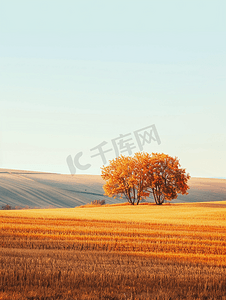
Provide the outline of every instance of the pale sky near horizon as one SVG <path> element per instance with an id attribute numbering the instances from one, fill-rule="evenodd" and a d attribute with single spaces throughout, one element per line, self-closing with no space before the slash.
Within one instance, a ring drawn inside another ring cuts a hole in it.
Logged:
<path id="1" fill-rule="evenodd" d="M 105 154 L 107 160 L 115 158 L 115 153 L 112 140 L 127 134 L 134 146 L 132 153 L 140 151 L 133 132 L 155 124 L 161 143 L 153 140 L 144 144 L 143 151 L 166 153 L 180 159 L 181 165 L 192 176 L 226 178 L 226 120 L 225 116 L 226 106 L 226 38 L 226 4 L 225 0 L 205 1 L 200 0 L 182 1 L 169 0 L 151 1 L 123 1 L 54 1 L 50 0 L 18 1 L 0 1 L 0 168 L 53 172 L 70 174 L 66 159 L 70 154 L 72 159 L 81 151 L 80 165 L 91 164 L 86 170 L 76 169 L 76 174 L 99 174 L 103 162 L 100 156 L 93 157 L 97 152 L 90 150 L 105 141 L 104 150 L 113 149 Z"/>

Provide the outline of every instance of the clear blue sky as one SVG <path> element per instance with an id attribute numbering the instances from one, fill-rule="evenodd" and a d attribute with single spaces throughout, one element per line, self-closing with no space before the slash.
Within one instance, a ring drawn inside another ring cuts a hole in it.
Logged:
<path id="1" fill-rule="evenodd" d="M 66 160 L 70 154 L 72 159 L 80 152 L 84 152 L 79 163 L 83 165 L 90 164 L 90 168 L 85 170 L 77 168 L 76 172 L 82 174 L 100 174 L 100 168 L 103 164 L 100 156 L 90 157 L 98 152 L 89 151 L 105 141 L 104 150 L 112 148 L 112 141 L 122 134 L 134 140 L 134 131 L 154 124 L 161 140 L 161 145 L 154 140 L 144 145 L 143 150 L 149 152 L 163 152 L 180 158 L 181 165 L 193 176 L 208 177 L 226 177 L 226 88 L 226 18 L 226 0 L 156 1 L 129 1 L 125 0 L 115 1 L 54 1 L 50 0 L 18 1 L 7 0 L 0 3 L 0 167 L 5 168 L 70 173 Z M 106 160 L 114 158 L 115 154 L 113 150 L 106 153 Z M 134 146 L 133 153 L 139 151 L 138 146 Z"/>

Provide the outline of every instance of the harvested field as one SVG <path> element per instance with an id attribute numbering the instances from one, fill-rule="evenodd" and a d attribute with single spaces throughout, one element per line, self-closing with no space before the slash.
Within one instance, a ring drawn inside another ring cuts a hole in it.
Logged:
<path id="1" fill-rule="evenodd" d="M 225 201 L 213 205 L 195 204 L 186 204 L 164 205 L 160 207 L 153 205 L 130 206 L 126 205 L 115 205 L 96 207 L 81 207 L 73 209 L 61 209 L 42 210 L 0 211 L 1 225 L 1 299 L 131 299 L 226 299 L 226 212 Z"/>

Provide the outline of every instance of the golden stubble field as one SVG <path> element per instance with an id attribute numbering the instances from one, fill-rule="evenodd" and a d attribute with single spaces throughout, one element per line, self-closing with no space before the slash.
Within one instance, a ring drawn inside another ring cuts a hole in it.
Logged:
<path id="1" fill-rule="evenodd" d="M 44 209 L 4 211 L 0 211 L 1 227 L 1 286 L 0 299 L 138 299 L 226 299 L 226 201 L 216 202 L 181 204 L 166 204 L 159 206 L 153 204 L 134 206 L 124 204 L 99 206 L 87 206 L 68 209 Z"/>

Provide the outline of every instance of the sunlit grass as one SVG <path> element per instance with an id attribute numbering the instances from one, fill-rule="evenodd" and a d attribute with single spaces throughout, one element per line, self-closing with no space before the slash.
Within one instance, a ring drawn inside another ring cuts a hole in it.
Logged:
<path id="1" fill-rule="evenodd" d="M 226 201 L 222 202 L 182 204 L 148 205 L 131 206 L 127 205 L 86 206 L 70 209 L 43 209 L 0 211 L 1 261 L 0 299 L 8 300 L 15 299 L 50 299 L 54 293 L 54 299 L 107 299 L 125 299 L 125 295 L 130 299 L 206 299 L 210 292 L 217 300 L 226 295 Z"/>
<path id="2" fill-rule="evenodd" d="M 98 220 L 120 221 L 144 223 L 172 224 L 185 225 L 194 225 L 217 226 L 226 226 L 226 201 L 220 201 L 222 202 L 178 204 L 167 204 L 159 206 L 153 204 L 147 205 L 122 205 L 118 204 L 116 205 L 92 206 L 88 206 L 72 208 L 58 209 L 44 209 L 9 211 L 0 211 L 0 217 L 2 216 L 35 218 L 62 219 L 75 219 Z"/>

